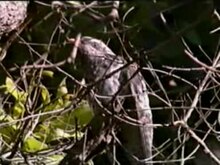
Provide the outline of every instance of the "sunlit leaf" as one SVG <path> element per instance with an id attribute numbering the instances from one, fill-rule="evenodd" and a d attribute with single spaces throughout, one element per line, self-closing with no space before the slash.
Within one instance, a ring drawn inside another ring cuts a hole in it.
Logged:
<path id="1" fill-rule="evenodd" d="M 47 145 L 44 143 L 40 141 L 33 137 L 29 137 L 25 140 L 24 144 L 23 149 L 24 150 L 28 152 L 34 152 L 39 151 L 43 149 L 47 148 Z"/>
<path id="2" fill-rule="evenodd" d="M 41 88 L 41 92 L 42 100 L 43 104 L 47 104 L 50 103 L 51 99 L 50 101 L 50 94 L 46 87 L 42 85 L 39 87 Z"/>
<path id="3" fill-rule="evenodd" d="M 14 96 L 15 99 L 18 99 L 19 96 L 18 95 L 19 91 L 16 89 L 16 85 L 14 84 L 13 80 L 8 77 L 7 76 L 5 83 L 7 89 L 6 90 L 8 91 L 5 91 L 9 93 L 13 95 L 11 96 Z"/>
<path id="4" fill-rule="evenodd" d="M 16 85 L 13 81 L 13 80 L 8 77 L 7 76 L 5 83 L 6 90 L 5 92 L 10 94 L 18 101 L 22 101 L 20 102 L 25 103 L 27 98 L 28 94 L 22 91 L 19 91 L 16 86 Z"/>
<path id="5" fill-rule="evenodd" d="M 67 133 L 62 129 L 57 128 L 55 131 L 57 137 L 71 137 L 71 135 Z"/>
<path id="6" fill-rule="evenodd" d="M 67 94 L 68 92 L 68 90 L 66 86 L 66 76 L 61 82 L 59 85 L 58 89 L 57 90 L 57 96 L 58 98 Z"/>
<path id="7" fill-rule="evenodd" d="M 43 70 L 42 74 L 43 76 L 53 78 L 54 74 L 54 72 L 49 70 Z"/>
<path id="8" fill-rule="evenodd" d="M 13 117 L 17 118 L 21 116 L 25 111 L 25 107 L 23 103 L 21 102 L 16 102 L 13 108 Z"/>

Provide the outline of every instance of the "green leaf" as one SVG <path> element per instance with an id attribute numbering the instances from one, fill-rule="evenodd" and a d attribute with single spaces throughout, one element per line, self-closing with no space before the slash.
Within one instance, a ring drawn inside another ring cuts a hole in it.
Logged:
<path id="1" fill-rule="evenodd" d="M 13 124 L 11 123 L 6 126 L 2 127 L 1 126 L 0 132 L 0 136 L 3 140 L 4 142 L 10 144 L 8 143 L 14 142 L 14 137 L 16 133 L 18 126 L 17 128 L 16 124 Z M 11 116 L 7 115 L 3 109 L 0 109 L 0 123 L 2 123 L 13 122 L 14 120 Z"/>
<path id="2" fill-rule="evenodd" d="M 5 85 L 6 89 L 6 91 L 4 92 L 11 94 L 16 100 L 17 101 L 22 101 L 20 102 L 25 103 L 27 98 L 28 94 L 22 91 L 20 91 L 18 90 L 16 85 L 13 81 L 13 80 L 8 77 L 6 77 Z"/>
<path id="3" fill-rule="evenodd" d="M 43 70 L 42 74 L 43 76 L 53 78 L 54 74 L 54 72 L 49 70 Z"/>
<path id="4" fill-rule="evenodd" d="M 50 138 L 51 131 L 54 131 L 50 129 L 49 124 L 50 126 L 49 122 L 44 122 L 46 123 L 39 124 L 35 129 L 34 137 L 35 136 L 37 138 L 42 140 L 42 141 L 44 140 L 45 142 L 45 139 L 50 139 L 51 137 Z"/>
<path id="5" fill-rule="evenodd" d="M 58 89 L 57 90 L 57 96 L 58 98 L 67 94 L 68 94 L 68 90 L 66 86 L 66 76 L 61 82 L 59 85 Z"/>
<path id="6" fill-rule="evenodd" d="M 78 121 L 78 124 L 80 124 L 80 126 L 84 126 L 88 124 L 90 122 L 94 115 L 93 112 L 89 106 L 87 102 L 82 102 L 82 103 L 78 109 L 77 107 L 76 111 L 75 109 L 73 113 L 75 117 Z"/>
<path id="7" fill-rule="evenodd" d="M 25 111 L 25 107 L 23 103 L 19 101 L 20 102 L 16 102 L 13 108 L 13 117 L 15 118 L 19 118 Z"/>
<path id="8" fill-rule="evenodd" d="M 13 80 L 8 77 L 6 77 L 5 86 L 6 84 L 6 92 L 10 93 L 16 100 L 19 98 L 18 93 L 19 93 L 17 89 L 16 90 L 16 86 L 13 81 Z"/>
<path id="9" fill-rule="evenodd" d="M 24 145 L 22 148 L 24 151 L 30 152 L 34 152 L 39 151 L 43 149 L 47 148 L 47 145 L 44 143 L 40 141 L 33 137 L 29 137 L 25 140 Z"/>
<path id="10" fill-rule="evenodd" d="M 55 133 L 57 138 L 59 138 L 62 137 L 60 138 L 66 137 L 64 138 L 72 137 L 72 135 L 68 133 L 65 132 L 65 130 L 57 128 L 56 130 L 55 128 Z"/>
<path id="11" fill-rule="evenodd" d="M 44 105 L 50 103 L 51 102 L 50 98 L 50 94 L 46 87 L 42 85 L 40 86 L 41 90 L 41 93 L 42 101 Z"/>
<path id="12" fill-rule="evenodd" d="M 0 130 L 0 136 L 3 140 L 4 142 L 10 144 L 8 143 L 14 142 L 14 138 L 16 134 L 16 130 L 17 130 L 15 125 L 9 125 L 5 127 L 2 127 Z"/>
<path id="13" fill-rule="evenodd" d="M 79 128 L 81 128 L 88 124 L 91 120 L 93 117 L 93 113 L 91 109 L 89 107 L 87 103 L 88 102 L 82 102 L 77 109 L 74 109 L 68 113 L 63 114 L 65 115 L 59 116 L 49 121 L 51 122 L 47 123 L 44 123 L 48 126 L 45 127 L 49 127 L 49 131 L 47 137 L 47 141 L 49 141 L 57 139 L 64 137 L 74 137 L 76 136 L 75 132 L 76 133 L 75 129 L 76 127 L 76 122 Z M 77 136 L 79 137 L 82 136 L 81 132 L 77 132 Z M 49 126 L 48 125 L 46 124 L 49 124 Z"/>

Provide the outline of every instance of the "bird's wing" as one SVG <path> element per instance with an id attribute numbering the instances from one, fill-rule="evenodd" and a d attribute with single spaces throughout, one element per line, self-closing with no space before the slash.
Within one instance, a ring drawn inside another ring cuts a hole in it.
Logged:
<path id="1" fill-rule="evenodd" d="M 144 159 L 151 160 L 147 158 L 150 158 L 152 155 L 152 146 L 153 136 L 152 119 L 152 115 L 151 110 L 149 104 L 149 100 L 146 87 L 145 81 L 143 77 L 139 71 L 137 65 L 135 64 L 131 64 L 128 68 L 123 71 L 124 76 L 122 74 L 124 80 L 128 84 L 127 86 L 127 90 L 124 90 L 125 94 L 129 97 L 125 97 L 124 107 L 128 115 L 139 123 L 139 126 L 130 125 L 127 123 L 123 123 L 122 125 L 122 129 L 120 134 L 122 142 L 122 143 L 129 153 L 136 157 L 140 159 Z M 132 164 L 138 164 L 136 163 L 138 162 L 134 163 Z M 120 83 L 123 84 L 123 82 Z"/>

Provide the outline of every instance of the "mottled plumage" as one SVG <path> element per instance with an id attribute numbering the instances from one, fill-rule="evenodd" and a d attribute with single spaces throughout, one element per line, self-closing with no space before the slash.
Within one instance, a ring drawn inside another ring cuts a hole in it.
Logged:
<path id="1" fill-rule="evenodd" d="M 95 83 L 88 97 L 89 103 L 93 108 L 95 112 L 94 122 L 102 123 L 102 128 L 107 127 L 110 122 L 105 120 L 110 120 L 111 115 L 107 116 L 105 108 L 121 119 L 113 120 L 116 125 L 117 131 L 116 135 L 123 147 L 124 154 L 129 163 L 133 165 L 142 164 L 151 164 L 149 163 L 144 163 L 143 159 L 149 159 L 152 155 L 152 143 L 153 137 L 152 118 L 146 86 L 144 79 L 138 69 L 137 64 L 133 63 L 122 69 L 119 69 L 127 64 L 123 58 L 115 55 L 109 47 L 100 40 L 90 37 L 82 37 L 78 45 L 78 52 L 77 59 L 81 61 L 81 66 L 84 73 L 84 77 L 87 84 Z M 122 161 L 121 164 L 124 164 L 123 160 L 120 160 L 121 154 L 116 152 L 117 156 L 118 154 L 117 160 Z M 134 121 L 133 124 L 129 124 L 132 120 Z M 126 123 L 122 120 L 128 120 Z M 106 75 L 108 78 L 103 79 Z M 134 157 L 138 158 L 139 160 L 135 159 Z M 136 125 L 134 124 L 136 120 Z M 114 72 L 114 74 L 110 74 Z"/>

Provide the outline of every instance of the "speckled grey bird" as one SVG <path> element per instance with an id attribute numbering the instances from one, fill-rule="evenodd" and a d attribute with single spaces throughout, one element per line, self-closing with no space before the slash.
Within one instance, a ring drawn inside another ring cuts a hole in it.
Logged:
<path id="1" fill-rule="evenodd" d="M 7 34 L 13 30 L 14 30 L 23 22 L 27 15 L 27 11 L 28 1 L 0 1 L 0 38 L 3 34 Z"/>
<path id="2" fill-rule="evenodd" d="M 102 41 L 91 37 L 84 36 L 80 40 L 77 46 L 78 48 L 78 53 L 75 62 L 80 61 L 86 83 L 89 84 L 94 83 L 93 89 L 88 98 L 89 103 L 94 110 L 95 114 L 94 120 L 100 116 L 107 116 L 105 108 L 109 110 L 112 113 L 124 120 L 116 119 L 118 131 L 116 135 L 123 147 L 124 152 L 128 161 L 120 160 L 120 155 L 116 158 L 123 164 L 131 164 L 133 165 L 152 164 L 147 162 L 152 155 L 153 132 L 152 123 L 152 113 L 149 104 L 149 100 L 147 92 L 146 83 L 143 77 L 139 71 L 137 63 L 130 64 L 121 69 L 119 69 L 128 63 L 123 58 L 118 56 Z M 121 154 L 116 151 L 116 156 Z M 133 123 L 130 121 L 136 121 L 136 125 Z M 106 121 L 106 117 L 102 119 Z"/>

